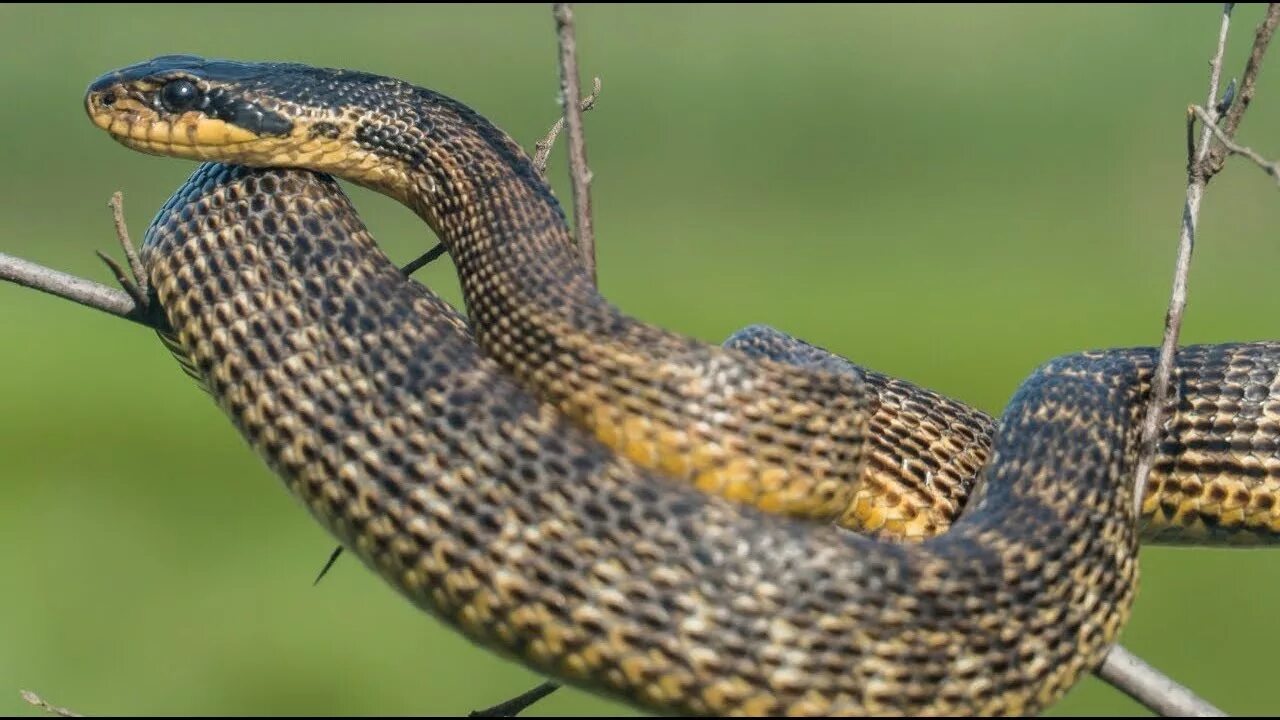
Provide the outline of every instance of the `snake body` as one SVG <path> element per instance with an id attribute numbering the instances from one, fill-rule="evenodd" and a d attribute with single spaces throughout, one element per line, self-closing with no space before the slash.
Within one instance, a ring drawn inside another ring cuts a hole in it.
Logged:
<path id="1" fill-rule="evenodd" d="M 1049 361 L 1020 386 L 994 430 L 971 410 L 946 411 L 938 422 L 975 423 L 973 453 L 990 450 L 966 508 L 947 533 L 908 546 L 865 537 L 825 524 L 765 512 L 793 508 L 712 495 L 651 471 L 644 452 L 620 454 L 574 425 L 583 419 L 554 391 L 543 405 L 501 369 L 517 363 L 492 344 L 484 355 L 455 311 L 400 273 L 379 251 L 332 180 L 302 172 L 205 166 L 169 201 L 148 232 L 143 259 L 177 346 L 242 432 L 325 526 L 403 594 L 476 640 L 554 676 L 658 710 L 695 713 L 1014 714 L 1041 710 L 1099 662 L 1125 620 L 1135 591 L 1137 527 L 1130 484 L 1155 351 L 1139 349 L 1080 354 Z M 397 192 L 445 236 L 488 239 L 454 246 L 471 310 L 515 338 L 515 330 L 474 298 L 511 292 L 505 307 L 516 316 L 539 315 L 541 304 L 524 305 L 511 274 L 474 259 L 498 241 L 543 233 L 546 255 L 566 245 L 546 229 L 564 220 L 515 145 L 462 105 L 385 78 L 295 66 L 251 65 L 168 57 L 106 75 L 89 88 L 90 117 L 127 145 L 151 152 L 265 165 L 314 164 L 324 169 L 363 168 L 354 179 L 392 192 L 413 162 L 429 193 Z M 1276 475 L 1280 475 L 1278 343 L 1185 347 L 1175 364 L 1179 391 L 1157 451 L 1163 479 L 1151 486 L 1145 507 L 1195 505 L 1165 525 L 1253 538 L 1274 535 Z M 777 417 L 822 418 L 838 409 L 842 431 L 816 422 L 803 442 L 778 446 L 802 454 L 839 436 L 836 455 L 862 467 L 875 413 L 927 418 L 933 395 L 851 368 L 824 372 L 756 361 L 744 352 L 715 355 L 685 341 L 679 367 L 717 367 L 717 356 L 764 372 L 773 389 L 834 392 L 826 409 L 804 407 L 805 393 L 778 395 L 797 405 Z M 566 384 L 593 402 L 625 402 L 598 371 L 556 355 L 519 378 L 541 389 L 563 371 L 584 379 Z M 673 407 L 672 423 L 709 417 L 668 383 L 639 374 L 634 412 Z M 646 339 L 648 330 L 593 300 L 576 320 L 608 335 Z M 363 119 L 402 95 L 419 109 L 349 147 Z M 532 355 L 581 342 L 573 327 L 545 320 L 546 338 L 506 341 Z M 616 344 L 603 344 L 620 366 L 661 366 Z M 718 412 L 768 418 L 757 406 L 723 403 Z M 409 126 L 434 144 L 396 143 Z M 648 349 L 659 357 L 676 347 L 663 341 Z M 533 268 L 532 284 L 556 282 Z"/>

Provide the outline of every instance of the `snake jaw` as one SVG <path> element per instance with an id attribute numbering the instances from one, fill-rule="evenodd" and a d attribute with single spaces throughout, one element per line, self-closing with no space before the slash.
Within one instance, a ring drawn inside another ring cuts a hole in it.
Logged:
<path id="1" fill-rule="evenodd" d="M 200 74 L 173 66 L 195 60 L 185 56 L 171 56 L 133 66 L 102 76 L 90 85 L 85 96 L 85 109 L 92 122 L 127 147 L 145 152 L 200 160 L 251 161 L 239 156 L 245 153 L 244 146 L 255 142 L 261 147 L 277 147 L 271 140 L 292 135 L 298 129 L 286 116 L 272 110 L 251 93 L 237 92 L 225 85 L 203 78 Z M 263 154 L 260 149 L 247 151 L 257 161 Z M 277 162 L 257 162 L 264 165 L 281 165 Z"/>
<path id="2" fill-rule="evenodd" d="M 281 154 L 278 148 L 295 141 L 265 136 L 197 110 L 169 113 L 157 108 L 151 92 L 117 88 L 101 92 L 90 92 L 86 97 L 86 111 L 92 122 L 124 146 L 144 153 L 196 160 L 214 160 L 268 166 L 288 165 L 290 158 Z"/>
<path id="3" fill-rule="evenodd" d="M 89 116 L 96 125 L 106 131 L 114 139 L 127 147 L 151 154 L 173 156 L 195 160 L 217 159 L 227 154 L 229 147 L 259 139 L 250 133 L 221 121 L 202 118 L 185 117 L 172 121 L 163 118 L 102 114 Z"/>

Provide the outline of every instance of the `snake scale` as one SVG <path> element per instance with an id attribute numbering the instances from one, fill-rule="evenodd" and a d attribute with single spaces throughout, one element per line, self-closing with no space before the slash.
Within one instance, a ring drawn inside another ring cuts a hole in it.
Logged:
<path id="1" fill-rule="evenodd" d="M 456 101 L 396 80 L 349 71 L 168 56 L 106 74 L 90 86 L 85 103 L 91 119 L 126 146 L 152 153 L 267 167 L 299 167 L 333 173 L 391 194 L 418 212 L 446 242 L 459 269 L 475 336 L 453 308 L 402 275 L 380 251 L 333 180 L 307 171 L 205 165 L 169 200 L 148 231 L 142 259 L 179 352 L 245 436 L 326 527 L 399 591 L 470 637 L 552 676 L 659 711 L 713 714 L 1024 714 L 1047 707 L 1100 661 L 1127 617 L 1136 586 L 1138 531 L 1166 541 L 1273 542 L 1280 519 L 1275 500 L 1280 472 L 1280 343 L 1184 347 L 1176 362 L 1177 397 L 1171 404 L 1140 519 L 1135 517 L 1131 484 L 1154 350 L 1138 349 L 1076 354 L 1047 362 L 1020 386 L 998 422 L 935 394 L 855 367 L 801 367 L 763 358 L 778 339 L 753 331 L 718 350 L 626 318 L 584 284 L 558 205 L 519 147 L 482 117 Z M 894 502 L 852 506 L 887 490 Z M 799 363 L 830 363 L 801 346 Z M 896 448 L 900 463 L 867 460 Z M 830 521 L 886 537 L 851 533 Z"/>

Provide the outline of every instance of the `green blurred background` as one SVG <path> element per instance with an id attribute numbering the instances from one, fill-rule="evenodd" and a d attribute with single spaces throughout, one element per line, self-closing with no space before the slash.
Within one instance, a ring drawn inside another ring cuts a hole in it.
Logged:
<path id="1" fill-rule="evenodd" d="M 603 76 L 605 92 L 588 121 L 602 290 L 623 308 L 649 321 L 714 342 L 747 323 L 768 322 L 858 360 L 997 412 L 1028 370 L 1051 356 L 1081 349 L 1158 342 L 1184 189 L 1184 107 L 1203 100 L 1207 61 L 1218 29 L 1217 5 L 1167 7 L 579 7 L 582 72 Z M 6 284 L 0 299 L 0 714 L 33 712 L 17 696 L 22 687 L 89 714 L 459 713 L 497 702 L 536 683 L 536 676 L 472 647 L 411 607 L 356 562 L 345 558 L 318 588 L 310 584 L 332 545 L 150 333 L 120 320 Z M 114 248 L 105 200 L 122 188 L 135 236 L 193 166 L 126 152 L 86 122 L 80 104 L 85 85 L 104 70 L 166 52 L 287 60 L 379 71 L 443 91 L 474 105 L 529 148 L 556 117 L 556 48 L 548 7 L 261 7 L 180 5 L 0 7 L 0 250 L 106 282 L 93 250 Z M 1232 713 L 1273 713 L 1280 554 L 1152 548 L 1144 551 L 1144 583 L 1124 643 Z M 1208 190 L 1184 336 L 1189 343 L 1279 338 L 1277 191 L 1255 168 L 1235 163 Z M 431 243 L 418 219 L 389 200 L 356 190 L 357 204 L 392 257 L 408 259 Z M 1241 137 L 1265 152 L 1280 154 L 1280 67 L 1267 72 Z M 1054 713 L 1135 713 L 1142 708 L 1090 677 Z M 538 714 L 626 712 L 580 691 L 563 691 L 534 708 Z M 1260 6 L 1239 6 L 1228 71 L 1239 74 Z M 418 276 L 456 301 L 453 268 L 443 261 Z M 552 161 L 560 196 L 567 198 L 562 150 Z"/>

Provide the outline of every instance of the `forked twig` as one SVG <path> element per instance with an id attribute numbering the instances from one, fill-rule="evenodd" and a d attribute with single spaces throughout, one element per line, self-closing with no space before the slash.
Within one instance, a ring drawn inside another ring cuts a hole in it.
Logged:
<path id="1" fill-rule="evenodd" d="M 124 214 L 123 205 L 123 196 L 121 191 L 116 191 L 108 202 L 112 213 L 113 225 L 120 245 L 130 266 L 134 281 L 134 286 L 142 298 L 141 303 L 146 304 L 149 288 L 146 272 L 131 240 Z"/>
<path id="2" fill-rule="evenodd" d="M 576 51 L 575 29 L 571 5 L 567 3 L 553 4 L 553 14 L 556 23 L 560 62 L 561 96 L 564 117 L 554 125 L 544 140 L 536 144 L 535 165 L 544 173 L 551 147 L 560 131 L 562 124 L 567 125 L 569 136 L 569 157 L 578 245 L 586 268 L 594 285 L 597 281 L 594 230 L 591 211 L 590 186 L 592 176 L 587 164 L 585 139 L 581 115 L 593 107 L 601 88 L 599 77 L 594 79 L 592 95 L 581 99 Z M 514 698 L 486 710 L 474 711 L 471 716 L 514 716 L 559 688 L 559 684 L 553 681 L 545 681 L 541 685 Z"/>
<path id="3" fill-rule="evenodd" d="M 1223 130 L 1227 137 L 1234 139 L 1245 114 L 1256 93 L 1257 79 L 1266 53 L 1273 35 L 1280 22 L 1280 3 L 1269 3 L 1263 20 L 1255 31 L 1255 38 L 1239 84 L 1237 96 L 1231 106 L 1226 111 Z M 1224 148 L 1212 148 L 1202 168 L 1206 181 L 1221 170 L 1229 153 Z M 1212 97 L 1205 107 L 1214 107 Z"/>
<path id="4" fill-rule="evenodd" d="M 1251 161 L 1280 185 L 1280 163 L 1268 160 L 1259 153 L 1248 147 L 1239 144 L 1227 136 L 1226 132 L 1219 126 L 1204 108 L 1197 105 L 1189 109 L 1201 123 L 1212 131 L 1214 137 L 1229 154 L 1242 156 Z"/>
<path id="5" fill-rule="evenodd" d="M 561 117 L 552 126 L 544 137 L 536 142 L 533 163 L 539 173 L 545 175 L 550 153 L 558 136 L 565 125 L 565 118 Z M 445 254 L 448 250 L 443 243 L 438 243 L 420 256 L 401 267 L 401 273 L 408 277 Z M 593 93 L 582 99 L 580 105 L 581 111 L 585 112 L 594 108 L 601 89 L 601 80 L 596 76 L 593 80 Z M 318 584 L 326 575 L 343 553 L 343 547 L 339 545 L 333 550 L 312 585 Z M 532 694 L 531 692 L 495 707 L 499 708 L 508 707 L 508 704 Z M 541 696 L 532 698 L 529 703 L 536 702 Z"/>
<path id="6" fill-rule="evenodd" d="M 100 251 L 96 253 L 109 268 L 124 290 L 120 290 L 0 252 L 0 281 L 6 281 L 53 295 L 159 331 L 167 327 L 164 319 L 150 306 L 144 271 L 129 236 L 122 209 L 122 194 L 117 190 L 110 202 L 117 239 L 126 256 L 133 274 L 133 278 L 111 257 Z"/>

